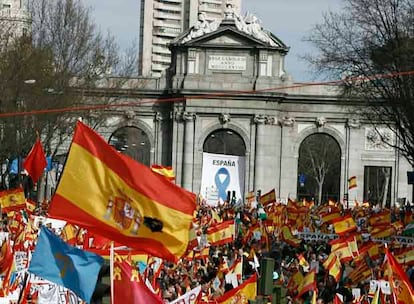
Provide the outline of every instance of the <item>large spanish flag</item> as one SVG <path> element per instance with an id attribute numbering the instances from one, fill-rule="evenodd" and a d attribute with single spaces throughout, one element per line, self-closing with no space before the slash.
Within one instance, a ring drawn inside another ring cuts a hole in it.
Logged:
<path id="1" fill-rule="evenodd" d="M 189 239 L 189 232 L 196 204 L 196 196 L 170 182 L 162 176 L 154 172 L 149 168 L 122 154 L 106 143 L 104 139 L 83 123 L 78 121 L 63 173 L 49 208 L 49 217 L 65 220 L 93 232 L 151 255 L 175 261 L 184 255 Z"/>

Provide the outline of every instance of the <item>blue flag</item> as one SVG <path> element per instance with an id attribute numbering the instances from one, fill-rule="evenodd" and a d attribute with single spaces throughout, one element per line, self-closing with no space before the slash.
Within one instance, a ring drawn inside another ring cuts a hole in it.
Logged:
<path id="1" fill-rule="evenodd" d="M 89 303 L 95 288 L 99 272 L 103 262 L 103 258 L 96 254 L 85 251 L 69 245 L 62 240 L 46 227 L 42 226 L 38 239 L 36 247 L 32 257 L 28 271 L 34 274 L 59 285 L 61 285 L 71 290 L 80 298 Z"/>

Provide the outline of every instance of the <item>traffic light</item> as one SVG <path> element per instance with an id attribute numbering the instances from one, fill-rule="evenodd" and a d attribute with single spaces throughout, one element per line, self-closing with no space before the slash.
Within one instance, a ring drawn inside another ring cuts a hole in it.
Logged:
<path id="1" fill-rule="evenodd" d="M 261 295 L 271 295 L 273 290 L 273 276 L 275 261 L 274 259 L 266 257 L 263 257 L 260 262 L 260 278 L 258 286 L 258 294 Z"/>

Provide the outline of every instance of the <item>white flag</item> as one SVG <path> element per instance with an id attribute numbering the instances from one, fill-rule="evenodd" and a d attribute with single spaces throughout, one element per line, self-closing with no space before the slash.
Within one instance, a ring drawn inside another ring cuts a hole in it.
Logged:
<path id="1" fill-rule="evenodd" d="M 200 285 L 186 293 L 170 303 L 171 304 L 194 304 L 196 301 L 198 296 L 201 291 L 201 285 Z"/>

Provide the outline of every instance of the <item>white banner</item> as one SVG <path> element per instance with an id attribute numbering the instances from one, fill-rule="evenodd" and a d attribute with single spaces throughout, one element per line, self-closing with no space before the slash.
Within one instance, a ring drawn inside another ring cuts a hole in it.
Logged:
<path id="1" fill-rule="evenodd" d="M 235 191 L 236 201 L 243 198 L 244 189 L 245 167 L 245 156 L 238 156 L 219 154 L 203 153 L 203 157 L 202 176 L 200 193 L 207 201 L 209 205 L 217 205 L 218 201 L 222 202 L 226 200 L 227 196 L 227 191 Z"/>

